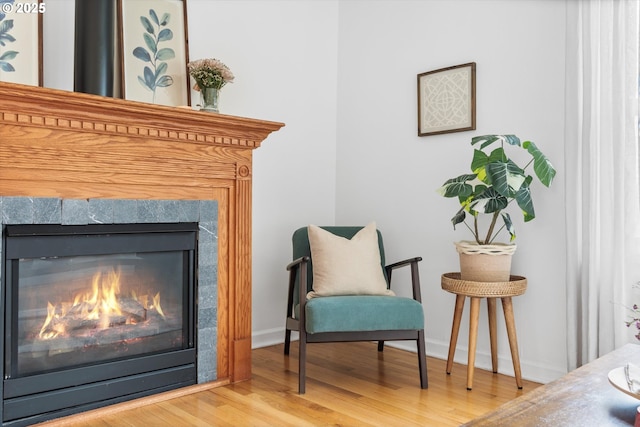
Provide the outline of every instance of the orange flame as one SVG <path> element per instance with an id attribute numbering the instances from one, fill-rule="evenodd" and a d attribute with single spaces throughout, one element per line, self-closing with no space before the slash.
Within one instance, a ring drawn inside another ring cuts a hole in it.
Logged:
<path id="1" fill-rule="evenodd" d="M 58 307 L 50 302 L 47 303 L 47 316 L 39 333 L 39 337 L 44 340 L 51 339 L 66 333 L 65 322 L 61 320 L 72 314 L 74 318 L 97 321 L 98 329 L 105 329 L 111 327 L 111 318 L 124 315 L 119 299 L 120 291 L 120 270 L 111 269 L 108 273 L 99 272 L 95 273 L 92 279 L 91 291 L 75 295 L 72 303 L 61 303 Z M 135 292 L 131 292 L 132 299 L 138 302 L 145 310 L 153 309 L 164 318 L 164 314 L 160 304 L 160 295 L 159 291 L 152 299 L 152 304 L 148 305 L 149 295 L 137 296 Z"/>

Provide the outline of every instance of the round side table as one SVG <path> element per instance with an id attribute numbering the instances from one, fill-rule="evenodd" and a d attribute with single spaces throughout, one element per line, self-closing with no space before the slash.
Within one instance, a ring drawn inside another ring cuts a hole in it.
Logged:
<path id="1" fill-rule="evenodd" d="M 501 298 L 517 386 L 520 390 L 523 387 L 519 357 L 515 324 L 511 297 L 524 294 L 527 286 L 527 281 L 525 277 L 512 275 L 508 282 L 479 282 L 462 280 L 460 273 L 444 273 L 441 278 L 441 286 L 443 290 L 456 294 L 456 300 L 446 370 L 447 374 L 451 373 L 465 299 L 467 297 L 471 299 L 470 308 L 469 344 L 467 372 L 467 389 L 472 390 L 480 304 L 481 298 L 487 298 L 490 341 L 491 347 L 492 369 L 494 373 L 498 372 L 497 340 L 496 325 L 496 299 Z"/>

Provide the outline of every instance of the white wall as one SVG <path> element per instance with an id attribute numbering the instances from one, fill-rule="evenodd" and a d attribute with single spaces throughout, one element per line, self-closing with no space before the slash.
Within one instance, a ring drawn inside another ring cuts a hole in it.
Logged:
<path id="1" fill-rule="evenodd" d="M 526 225 L 516 219 L 519 249 L 514 260 L 513 272 L 529 277 L 528 293 L 513 299 L 524 378 L 542 381 L 552 380 L 565 372 L 564 202 L 563 191 L 563 105 L 565 2 L 540 0 L 372 0 L 188 0 L 190 58 L 216 57 L 228 64 L 237 80 L 222 90 L 222 113 L 284 122 L 287 126 L 272 135 L 254 153 L 253 317 L 254 347 L 283 341 L 287 273 L 284 268 L 290 260 L 290 235 L 295 228 L 309 224 L 361 224 L 374 219 L 385 234 L 389 261 L 420 255 L 423 295 L 427 322 L 427 353 L 446 359 L 454 298 L 440 289 L 440 273 L 457 270 L 457 258 L 451 242 L 469 237 L 462 230 L 452 231 L 449 220 L 456 208 L 454 202 L 440 197 L 434 192 L 447 178 L 466 171 L 470 160 L 470 136 L 491 133 L 514 133 L 538 143 L 560 171 L 552 189 L 533 188 L 537 219 Z M 416 75 L 421 72 L 472 61 L 478 63 L 477 131 L 417 138 Z M 73 85 L 73 0 L 49 1 L 45 21 L 45 86 L 70 90 Z M 476 366 L 490 367 L 486 321 L 481 323 Z M 513 372 L 503 322 L 499 322 L 500 371 Z M 465 320 L 459 336 L 457 360 L 466 363 L 467 324 Z M 398 284 L 407 275 L 397 274 Z"/>
<path id="2" fill-rule="evenodd" d="M 513 272 L 528 277 L 528 289 L 525 295 L 513 299 L 523 373 L 524 378 L 547 381 L 565 373 L 565 329 L 563 150 L 563 106 L 565 4 L 561 2 L 532 0 L 508 1 L 443 0 L 435 1 L 382 0 L 376 1 L 350 0 L 340 2 L 336 218 L 339 224 L 363 223 L 373 219 L 386 236 L 388 262 L 414 256 L 424 257 L 420 269 L 426 320 L 427 353 L 446 360 L 455 296 L 440 289 L 440 274 L 457 270 L 457 256 L 452 241 L 471 238 L 463 226 L 454 232 L 449 221 L 458 208 L 456 201 L 440 197 L 435 191 L 447 179 L 469 171 L 472 153 L 470 142 L 472 136 L 494 133 L 513 133 L 535 142 L 560 170 L 551 190 L 539 184 L 532 187 L 537 219 L 524 225 L 512 212 L 518 236 Z M 469 62 L 477 62 L 477 130 L 426 137 L 417 137 L 416 77 L 418 73 Z M 483 303 L 476 366 L 490 367 L 486 307 Z M 500 372 L 513 373 L 504 323 L 498 313 Z M 468 321 L 465 315 L 459 337 L 457 360 L 466 364 Z"/>
<path id="3" fill-rule="evenodd" d="M 268 137 L 259 149 L 254 151 L 253 194 L 253 314 L 254 346 L 261 346 L 283 341 L 288 276 L 285 267 L 291 260 L 291 236 L 294 230 L 309 223 L 332 224 L 335 220 L 335 189 L 336 111 L 338 12 L 338 1 L 237 1 L 188 0 L 190 58 L 216 57 L 229 66 L 236 77 L 234 83 L 225 86 L 222 91 L 221 112 L 230 114 L 284 122 L 286 126 Z"/>
<path id="4" fill-rule="evenodd" d="M 56 0 L 46 3 L 46 12 L 43 17 L 43 83 L 45 87 L 64 90 L 72 91 L 74 84 L 74 42 L 75 16 L 74 9 L 76 0 Z"/>

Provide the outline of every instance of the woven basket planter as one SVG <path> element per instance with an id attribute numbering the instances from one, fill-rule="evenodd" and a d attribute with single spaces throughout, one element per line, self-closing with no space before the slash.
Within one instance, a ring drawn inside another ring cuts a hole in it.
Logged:
<path id="1" fill-rule="evenodd" d="M 512 256 L 516 249 L 516 244 L 502 244 L 480 245 L 474 242 L 462 241 L 460 242 L 455 242 L 456 248 L 460 258 L 460 271 L 462 280 L 485 282 L 508 282 L 510 277 Z"/>

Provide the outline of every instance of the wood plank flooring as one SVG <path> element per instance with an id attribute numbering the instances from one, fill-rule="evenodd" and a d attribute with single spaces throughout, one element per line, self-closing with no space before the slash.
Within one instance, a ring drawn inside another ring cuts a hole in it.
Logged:
<path id="1" fill-rule="evenodd" d="M 252 380 L 210 389 L 150 404 L 131 408 L 131 404 L 105 410 L 98 410 L 41 424 L 46 426 L 67 427 L 263 426 L 457 426 L 496 408 L 506 402 L 538 387 L 537 383 L 524 381 L 524 390 L 518 390 L 513 377 L 476 369 L 473 390 L 466 390 L 466 366 L 455 364 L 451 376 L 445 373 L 446 361 L 428 357 L 429 389 L 420 390 L 416 354 L 387 346 L 383 353 L 378 353 L 375 342 L 315 344 L 308 345 L 307 381 L 306 394 L 297 395 L 297 342 L 293 342 L 290 357 L 283 356 L 283 344 L 252 350 Z"/>

